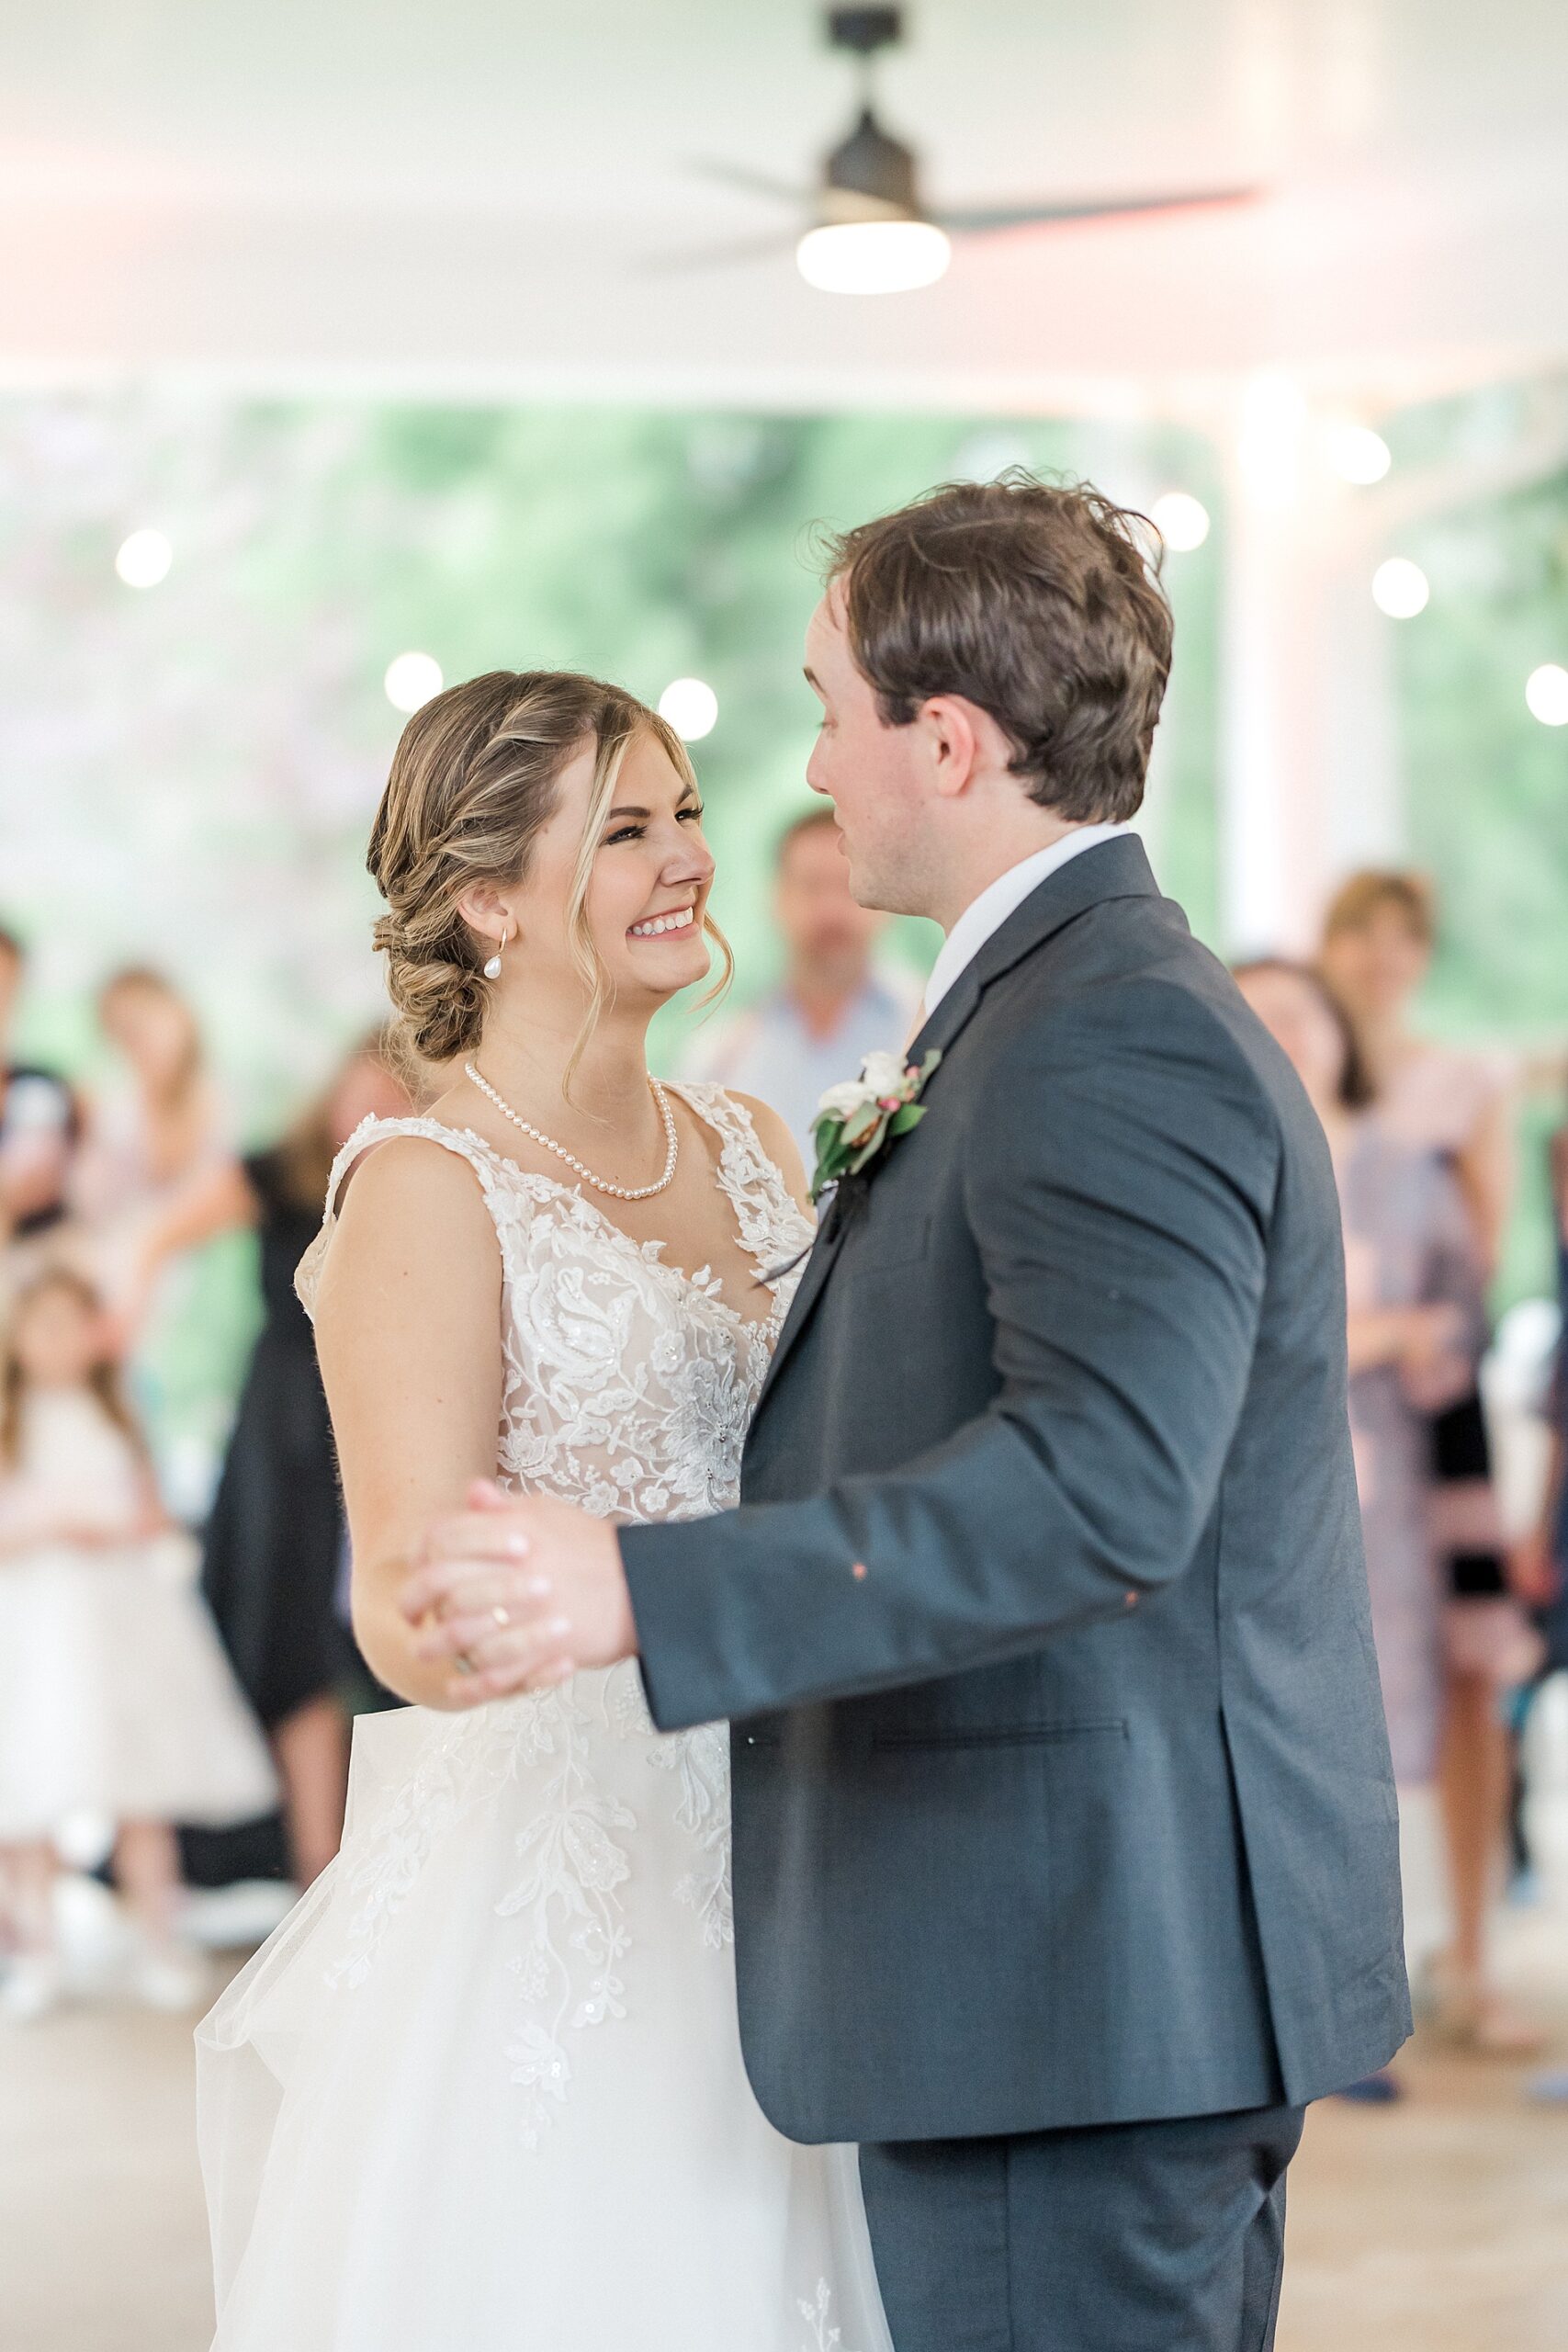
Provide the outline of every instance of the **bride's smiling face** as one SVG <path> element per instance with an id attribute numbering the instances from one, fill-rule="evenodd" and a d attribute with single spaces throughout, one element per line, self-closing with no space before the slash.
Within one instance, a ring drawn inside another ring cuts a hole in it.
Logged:
<path id="1" fill-rule="evenodd" d="M 654 736 L 645 731 L 628 744 L 604 810 L 596 822 L 583 912 L 590 937 L 616 1002 L 660 1001 L 705 977 L 711 961 L 703 926 L 715 864 L 701 830 L 701 797 Z M 594 792 L 595 748 L 591 741 L 576 752 L 559 775 L 555 810 L 536 838 L 523 883 L 507 895 L 524 958 L 542 956 L 579 978 L 567 933 Z"/>

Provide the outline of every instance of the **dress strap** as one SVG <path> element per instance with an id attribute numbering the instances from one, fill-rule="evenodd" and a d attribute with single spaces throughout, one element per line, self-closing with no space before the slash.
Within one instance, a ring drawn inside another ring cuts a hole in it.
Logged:
<path id="1" fill-rule="evenodd" d="M 435 1142 L 465 1159 L 474 1168 L 488 1204 L 495 1216 L 498 1172 L 494 1152 L 478 1135 L 424 1116 L 387 1118 L 372 1114 L 364 1119 L 335 1156 L 327 1184 L 321 1227 L 303 1254 L 296 1272 L 294 1288 L 308 1315 L 313 1316 L 322 1267 L 337 1221 L 338 1196 L 347 1174 L 368 1149 L 398 1136 L 418 1136 Z"/>
<path id="2" fill-rule="evenodd" d="M 763 1146 L 746 1103 L 718 1083 L 683 1081 L 669 1086 L 719 1136 L 721 1148 L 716 1179 L 734 1212 L 741 1245 L 762 1275 L 809 1245 L 813 1227 L 790 1191 L 783 1172 Z"/>

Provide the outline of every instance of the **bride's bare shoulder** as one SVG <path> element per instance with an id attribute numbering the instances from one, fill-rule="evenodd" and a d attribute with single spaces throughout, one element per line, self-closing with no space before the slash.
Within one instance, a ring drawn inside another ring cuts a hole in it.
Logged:
<path id="1" fill-rule="evenodd" d="M 485 1200 L 472 1139 L 436 1132 L 442 1123 L 427 1120 L 420 1129 L 367 1136 L 365 1148 L 345 1172 L 337 1204 L 334 1234 L 325 1270 L 330 1282 L 407 1280 L 440 1285 L 484 1268 L 487 1282 L 500 1265 L 494 1224 Z"/>

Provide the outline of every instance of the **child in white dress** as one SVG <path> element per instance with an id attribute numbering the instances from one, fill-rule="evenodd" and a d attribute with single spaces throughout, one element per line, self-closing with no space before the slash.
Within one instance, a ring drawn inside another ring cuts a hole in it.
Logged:
<path id="1" fill-rule="evenodd" d="M 177 1939 L 178 1861 L 172 1821 L 220 1824 L 254 1816 L 275 1802 L 275 1781 L 265 1744 L 246 1709 L 190 1577 L 193 1547 L 161 1508 L 142 1440 L 122 1398 L 105 1349 L 103 1309 L 78 1274 L 57 1266 L 37 1276 L 15 1301 L 0 1365 L 0 1914 L 13 1958 L 0 1990 L 0 2013 L 25 2022 L 55 2004 L 62 1981 L 53 1929 L 54 1835 L 70 1814 L 93 1811 L 116 1823 L 115 1872 L 140 1928 L 136 1989 L 153 2006 L 185 2007 L 201 1993 L 200 1973 Z"/>

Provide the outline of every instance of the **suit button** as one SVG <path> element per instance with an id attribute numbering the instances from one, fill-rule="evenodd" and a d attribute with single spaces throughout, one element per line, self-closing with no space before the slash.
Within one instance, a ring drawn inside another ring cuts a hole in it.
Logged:
<path id="1" fill-rule="evenodd" d="M 852 1567 L 852 1575 L 857 1580 L 864 1580 L 869 1573 L 866 1565 L 863 1562 L 856 1561 Z"/>
<path id="2" fill-rule="evenodd" d="M 1126 1609 L 1130 1610 L 1137 1606 L 1139 1596 L 1135 1591 L 1130 1591 L 1125 1595 L 1124 1605 Z"/>

